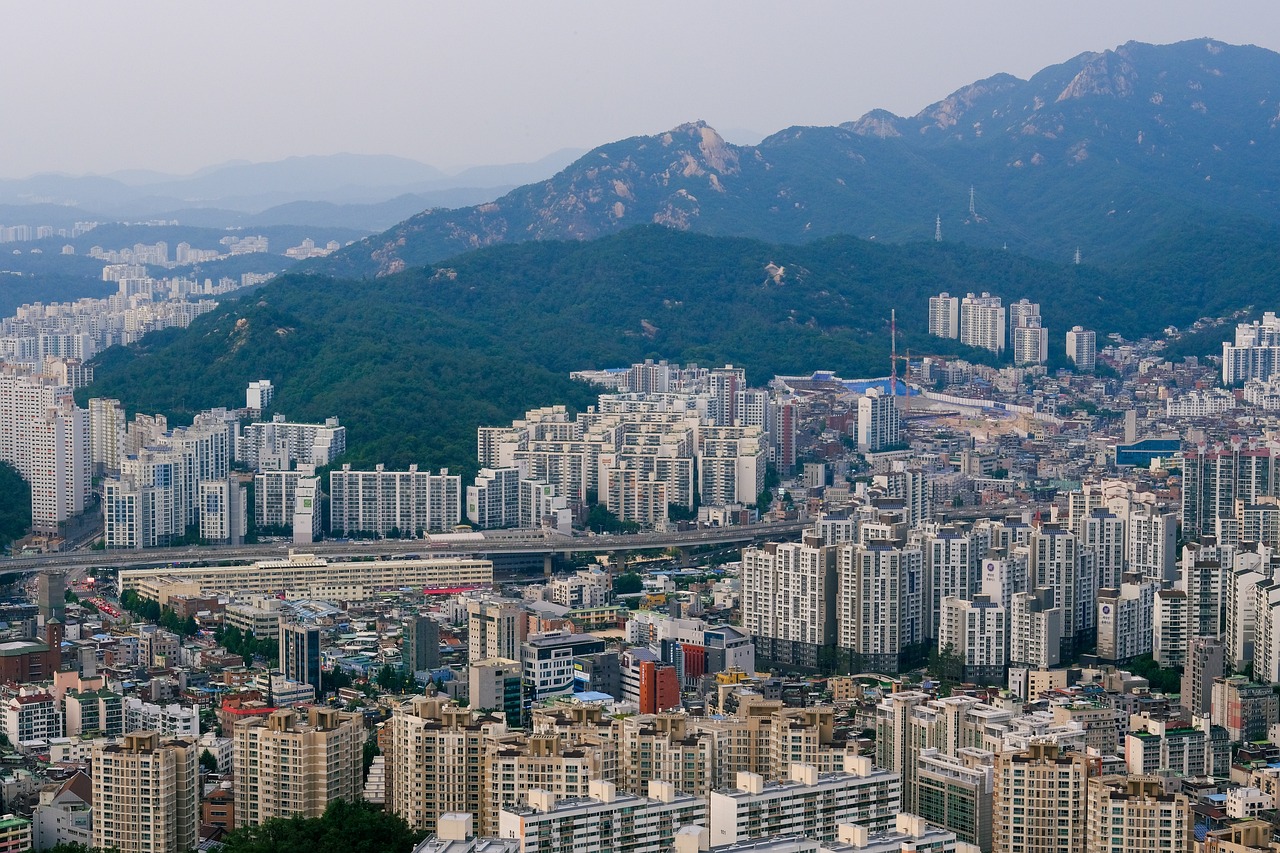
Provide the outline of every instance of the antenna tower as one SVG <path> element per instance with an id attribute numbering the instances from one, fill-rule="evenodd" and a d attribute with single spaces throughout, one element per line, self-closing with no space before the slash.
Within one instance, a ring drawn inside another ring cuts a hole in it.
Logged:
<path id="1" fill-rule="evenodd" d="M 971 184 L 969 195 L 969 213 L 971 217 L 976 217 L 974 193 L 974 188 Z"/>
<path id="2" fill-rule="evenodd" d="M 936 217 L 935 230 L 935 242 L 941 242 L 942 238 L 941 222 L 940 215 Z"/>
<path id="3" fill-rule="evenodd" d="M 1074 264 L 1078 266 L 1081 262 L 1081 252 L 1078 246 L 1075 251 L 1074 258 Z"/>

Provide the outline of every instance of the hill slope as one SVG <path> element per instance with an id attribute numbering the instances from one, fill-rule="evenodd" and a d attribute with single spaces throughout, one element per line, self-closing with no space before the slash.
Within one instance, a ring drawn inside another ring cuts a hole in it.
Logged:
<path id="1" fill-rule="evenodd" d="M 472 471 L 475 464 L 474 426 L 507 422 L 530 407 L 559 403 L 582 408 L 595 393 L 566 379 L 570 370 L 627 364 L 646 357 L 745 366 L 753 384 L 774 375 L 828 368 L 852 376 L 888 373 L 888 314 L 897 308 L 903 348 L 946 354 L 956 344 L 924 336 L 928 297 L 941 291 L 989 290 L 1011 300 L 1024 296 L 1042 302 L 1055 353 L 1071 324 L 1136 335 L 1250 304 L 1272 305 L 1280 300 L 1280 243 L 1275 234 L 1203 229 L 1134 256 L 1118 276 L 1092 267 L 1049 264 L 1005 252 L 934 242 L 898 246 L 840 236 L 791 247 L 738 238 L 716 238 L 650 226 L 589 242 L 546 241 L 495 247 L 460 256 L 443 265 L 361 283 L 290 273 L 198 320 L 186 331 L 166 330 L 129 349 L 115 348 L 101 356 L 95 385 L 81 394 L 119 397 L 131 411 L 162 411 L 182 421 L 204 407 L 237 404 L 248 381 L 269 377 L 278 388 L 276 410 L 302 420 L 337 415 L 349 426 L 349 459 L 358 463 L 419 464 Z M 770 263 L 783 268 L 776 276 L 765 270 Z"/>
<path id="2" fill-rule="evenodd" d="M 751 147 L 729 145 L 701 121 L 683 125 L 665 134 L 621 140 L 595 149 L 547 181 L 518 188 L 493 202 L 456 210 L 424 212 L 313 267 L 346 277 L 389 274 L 483 246 L 539 239 L 588 239 L 650 222 L 711 234 L 796 242 L 842 233 L 900 241 L 931 238 L 938 215 L 946 238 L 1067 261 L 1079 245 L 1087 258 L 1113 258 L 1175 224 L 1247 217 L 1280 224 L 1280 53 L 1201 40 L 1163 46 L 1130 43 L 1108 52 L 1083 54 L 1023 80 L 1004 74 L 967 86 L 908 119 L 877 111 L 838 127 L 786 129 Z"/>

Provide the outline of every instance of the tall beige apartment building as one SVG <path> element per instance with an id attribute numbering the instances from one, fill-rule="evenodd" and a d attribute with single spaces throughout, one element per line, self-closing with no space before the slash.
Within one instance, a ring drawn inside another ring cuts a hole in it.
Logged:
<path id="1" fill-rule="evenodd" d="M 1191 851 L 1193 819 L 1187 797 L 1179 793 L 1166 793 L 1163 780 L 1153 776 L 1110 775 L 1091 779 L 1088 784 L 1088 853 L 1141 853 L 1145 851 Z"/>
<path id="2" fill-rule="evenodd" d="M 197 769 L 197 744 L 179 739 L 162 741 L 155 731 L 136 731 L 126 735 L 120 743 L 97 746 L 93 749 L 92 772 L 94 814 L 93 827 L 93 847 L 105 849 L 113 848 L 123 853 L 186 853 L 198 846 L 199 809 L 199 779 Z"/>
<path id="3" fill-rule="evenodd" d="M 237 721 L 234 732 L 233 761 L 235 780 L 235 818 L 237 827 L 257 825 L 271 818 L 320 817 L 331 801 L 341 799 L 352 801 L 360 798 L 363 786 L 363 748 L 366 734 L 360 715 L 341 712 L 336 709 L 312 707 L 303 718 L 293 709 L 280 709 L 266 716 Z"/>
<path id="4" fill-rule="evenodd" d="M 1087 824 L 1086 820 L 1089 767 L 1085 756 L 1075 753 L 1060 753 L 1057 744 L 1033 741 L 1024 752 L 997 755 L 993 823 L 995 827 L 994 850 L 1000 853 L 1086 853 Z"/>

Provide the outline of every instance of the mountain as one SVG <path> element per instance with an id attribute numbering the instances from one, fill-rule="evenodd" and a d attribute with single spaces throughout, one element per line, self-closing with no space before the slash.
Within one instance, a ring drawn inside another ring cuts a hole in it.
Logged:
<path id="1" fill-rule="evenodd" d="M 1086 258 L 1108 260 L 1121 256 L 1136 242 L 1155 238 L 1174 227 L 1251 219 L 1280 224 L 1280 53 L 1203 39 L 1162 46 L 1132 43 L 1100 53 L 1085 53 L 1024 80 L 1002 74 L 968 85 L 909 118 L 879 110 L 837 127 L 792 127 L 774 134 L 754 146 L 732 146 L 702 121 L 682 125 L 666 133 L 623 140 L 596 148 L 550 179 L 515 189 L 495 201 L 457 210 L 428 210 L 312 268 L 346 276 L 381 275 L 434 262 L 462 251 L 507 242 L 547 239 L 590 239 L 646 222 L 711 234 L 796 242 L 840 233 L 894 241 L 932 238 L 939 219 L 943 237 L 1066 261 L 1080 248 Z"/>
<path id="2" fill-rule="evenodd" d="M 701 235 L 645 225 L 593 241 L 529 241 L 477 250 L 435 266 L 361 282 L 291 272 L 197 320 L 188 330 L 165 330 L 130 348 L 113 348 L 100 356 L 96 383 L 82 395 L 118 397 L 131 412 L 163 412 L 180 422 L 206 407 L 236 404 L 249 381 L 269 377 L 278 389 L 275 410 L 305 421 L 338 415 L 349 428 L 347 461 L 403 467 L 410 463 L 474 472 L 476 425 L 505 423 L 531 407 L 560 403 L 580 408 L 591 403 L 595 392 L 567 380 L 571 370 L 625 365 L 647 357 L 745 366 L 750 383 L 761 384 L 774 374 L 831 369 L 847 376 L 883 376 L 889 371 L 889 312 L 897 308 L 902 348 L 924 353 L 968 355 L 955 342 L 926 337 L 927 299 L 939 291 L 991 290 L 1011 301 L 1024 295 L 1042 304 L 1054 359 L 1061 359 L 1063 333 L 1074 324 L 1136 336 L 1250 304 L 1275 305 L 1280 298 L 1280 232 L 1239 227 L 1190 229 L 1149 253 L 1132 253 L 1117 274 L 1086 265 L 1058 265 L 998 250 L 935 242 L 895 245 L 838 235 L 797 246 Z"/>
<path id="3" fill-rule="evenodd" d="M 384 228 L 426 207 L 454 207 L 484 201 L 521 183 L 541 179 L 565 166 L 583 152 L 566 148 L 534 162 L 467 167 L 453 176 L 435 167 L 402 157 L 346 154 L 292 157 L 277 161 L 257 163 L 233 161 L 179 176 L 143 170 L 120 171 L 107 176 L 36 175 L 29 178 L 0 180 L 0 209 L 9 210 L 5 223 L 55 224 L 54 220 L 97 219 L 173 219 L 173 211 L 208 209 L 199 222 L 214 227 L 241 226 L 259 221 L 282 224 Z M 329 205 L 299 210 L 307 219 L 279 222 L 277 208 L 301 202 Z M 392 204 L 408 195 L 419 196 L 411 208 Z M 389 220 L 380 206 L 390 204 L 399 215 Z"/>

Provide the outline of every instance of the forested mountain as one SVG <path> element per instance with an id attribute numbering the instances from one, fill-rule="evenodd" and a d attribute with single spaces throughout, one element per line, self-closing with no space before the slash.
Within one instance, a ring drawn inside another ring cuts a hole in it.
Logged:
<path id="1" fill-rule="evenodd" d="M 1041 302 L 1055 354 L 1070 324 L 1135 336 L 1247 305 L 1272 305 L 1280 301 L 1280 243 L 1274 232 L 1207 228 L 1184 232 L 1178 240 L 1133 254 L 1112 273 L 1087 265 L 1052 264 L 1004 251 L 928 241 L 900 246 L 837 236 L 795 246 L 701 235 L 648 225 L 590 242 L 545 241 L 493 247 L 458 256 L 441 265 L 361 282 L 292 272 L 196 321 L 189 329 L 158 332 L 131 349 L 114 348 L 99 358 L 98 381 L 81 395 L 119 397 L 131 411 L 164 412 L 180 421 L 205 407 L 238 404 L 249 381 L 269 377 L 278 388 L 275 410 L 306 421 L 337 414 L 349 427 L 349 462 L 475 469 L 475 426 L 504 423 L 531 407 L 563 402 L 580 410 L 596 393 L 567 379 L 570 370 L 624 365 L 646 357 L 745 366 L 749 381 L 762 384 L 774 374 L 832 369 L 849 376 L 887 375 L 890 310 L 897 308 L 902 348 L 942 354 L 957 353 L 956 343 L 924 337 L 927 299 L 938 292 L 991 291 L 1011 301 L 1024 296 Z"/>
<path id="2" fill-rule="evenodd" d="M 389 274 L 487 245 L 542 239 L 588 239 L 651 222 L 711 234 L 796 243 L 841 233 L 892 241 L 930 240 L 938 218 L 945 238 L 1067 262 L 1079 247 L 1087 260 L 1115 260 L 1140 241 L 1158 238 L 1174 227 L 1254 220 L 1280 224 L 1280 53 L 1204 39 L 1163 46 L 1130 43 L 1104 53 L 1085 53 L 1024 80 L 1001 74 L 965 87 L 908 119 L 879 110 L 838 127 L 794 127 L 776 133 L 753 147 L 731 145 L 700 121 L 661 134 L 621 140 L 593 150 L 549 180 L 519 188 L 492 202 L 462 209 L 425 211 L 378 236 L 369 238 L 312 267 L 349 278 Z"/>

